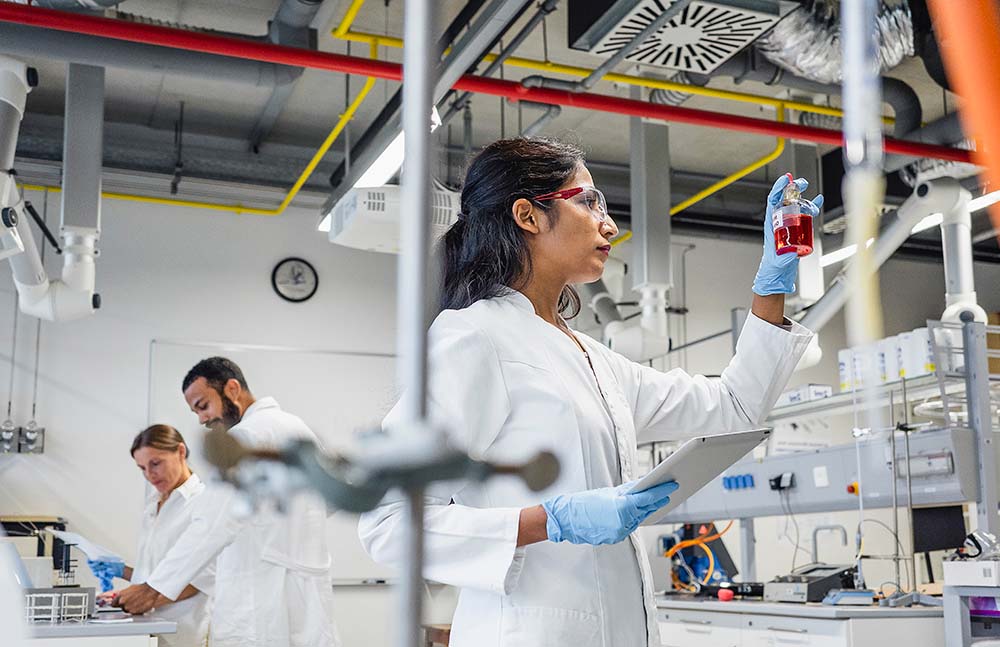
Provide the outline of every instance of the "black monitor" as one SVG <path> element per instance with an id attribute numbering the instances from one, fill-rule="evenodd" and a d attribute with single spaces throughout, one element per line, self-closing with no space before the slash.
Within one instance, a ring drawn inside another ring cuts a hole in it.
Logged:
<path id="1" fill-rule="evenodd" d="M 967 535 L 962 505 L 921 508 L 913 509 L 913 532 L 914 552 L 925 552 L 954 549 L 962 546 Z"/>

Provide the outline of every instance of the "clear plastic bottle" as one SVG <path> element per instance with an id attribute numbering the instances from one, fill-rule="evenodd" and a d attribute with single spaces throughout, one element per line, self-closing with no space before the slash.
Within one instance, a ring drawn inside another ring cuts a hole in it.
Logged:
<path id="1" fill-rule="evenodd" d="M 785 187 L 781 206 L 775 208 L 772 214 L 772 223 L 777 254 L 795 253 L 801 257 L 813 252 L 813 219 L 812 215 L 803 211 L 801 194 L 789 173 L 789 184 Z"/>

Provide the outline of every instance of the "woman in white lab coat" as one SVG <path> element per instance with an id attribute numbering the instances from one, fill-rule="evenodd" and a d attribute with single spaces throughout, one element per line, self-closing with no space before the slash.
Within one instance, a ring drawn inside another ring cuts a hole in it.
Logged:
<path id="1" fill-rule="evenodd" d="M 87 562 L 98 577 L 113 575 L 130 581 L 134 584 L 144 582 L 191 522 L 193 502 L 204 492 L 205 485 L 186 463 L 189 451 L 180 433 L 170 425 L 156 424 L 136 435 L 131 448 L 131 455 L 145 478 L 154 488 L 147 499 L 143 514 L 136 563 L 131 567 L 119 562 Z M 177 623 L 177 633 L 159 635 L 159 645 L 167 647 L 201 647 L 207 643 L 210 597 L 214 581 L 214 566 L 210 565 L 192 581 L 174 602 L 161 596 L 152 614 Z M 98 597 L 105 602 L 113 602 L 118 592 L 107 592 Z"/>
<path id="2" fill-rule="evenodd" d="M 754 427 L 764 420 L 812 335 L 783 316 L 784 294 L 792 291 L 797 261 L 795 254 L 779 256 L 766 232 L 763 257 L 753 287 L 752 312 L 743 329 L 734 357 L 719 379 L 691 376 L 678 369 L 664 373 L 628 360 L 592 339 L 569 329 L 564 318 L 579 312 L 579 299 L 570 285 L 599 279 L 617 230 L 577 148 L 554 140 L 520 138 L 492 143 L 470 163 L 463 189 L 459 219 L 446 234 L 441 311 L 429 331 L 429 414 L 450 432 L 454 442 L 478 458 L 501 462 L 524 460 L 543 450 L 555 451 L 561 467 L 557 483 L 537 494 L 515 478 L 497 477 L 484 482 L 442 483 L 429 488 L 425 524 L 426 578 L 462 588 L 450 635 L 452 647 L 660 647 L 648 559 L 634 531 L 641 521 L 669 500 L 670 486 L 640 500 L 621 487 L 636 478 L 636 443 Z M 358 534 L 375 561 L 398 566 L 405 546 L 403 501 L 386 499 L 377 509 L 362 516 Z M 779 201 L 788 179 L 779 179 L 767 201 L 767 216 Z M 383 423 L 392 426 L 395 411 Z"/>

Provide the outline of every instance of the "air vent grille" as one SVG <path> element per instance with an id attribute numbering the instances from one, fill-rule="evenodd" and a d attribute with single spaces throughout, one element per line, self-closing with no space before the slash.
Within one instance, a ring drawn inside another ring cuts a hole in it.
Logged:
<path id="1" fill-rule="evenodd" d="M 639 63 L 703 74 L 708 74 L 771 28 L 781 18 L 777 11 L 767 11 L 770 3 L 754 2 L 719 1 L 710 2 L 696 0 L 628 55 L 625 60 Z M 627 44 L 671 5 L 670 0 L 642 0 L 595 43 L 591 51 L 602 56 L 611 56 Z"/>

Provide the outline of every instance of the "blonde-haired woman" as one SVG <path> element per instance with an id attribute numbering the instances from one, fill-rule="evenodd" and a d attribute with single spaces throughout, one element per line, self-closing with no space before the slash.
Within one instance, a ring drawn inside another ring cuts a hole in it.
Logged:
<path id="1" fill-rule="evenodd" d="M 189 524 L 194 503 L 206 486 L 187 464 L 188 448 L 181 434 L 170 425 L 156 424 L 139 433 L 132 443 L 131 454 L 144 477 L 155 488 L 147 500 L 143 515 L 135 566 L 128 566 L 120 561 L 92 561 L 88 563 L 96 576 L 104 582 L 117 577 L 136 583 L 144 582 Z M 163 597 L 156 605 L 155 615 L 177 623 L 177 633 L 159 636 L 159 645 L 169 647 L 193 647 L 205 645 L 207 641 L 210 595 L 214 581 L 214 566 L 209 566 L 190 583 L 175 602 Z M 113 602 L 118 592 L 109 591 L 99 596 L 104 602 Z"/>

